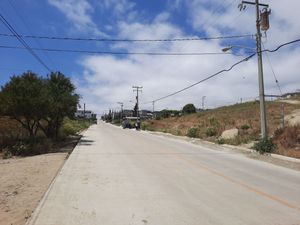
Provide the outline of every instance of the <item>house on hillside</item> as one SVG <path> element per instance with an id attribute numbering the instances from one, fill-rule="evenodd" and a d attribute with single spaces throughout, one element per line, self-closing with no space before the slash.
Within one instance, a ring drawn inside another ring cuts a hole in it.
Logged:
<path id="1" fill-rule="evenodd" d="M 291 92 L 283 94 L 282 97 L 284 98 L 288 98 L 296 96 L 300 96 L 300 90 L 296 90 L 295 92 Z"/>

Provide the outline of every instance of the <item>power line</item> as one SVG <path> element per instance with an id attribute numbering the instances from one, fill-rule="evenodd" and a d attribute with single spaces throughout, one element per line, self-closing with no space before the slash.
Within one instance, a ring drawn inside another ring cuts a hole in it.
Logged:
<path id="1" fill-rule="evenodd" d="M 186 87 L 172 93 L 167 95 L 145 103 L 143 104 L 147 104 L 159 101 L 175 95 L 180 93 L 193 87 L 210 79 L 224 72 L 228 72 L 234 68 L 236 66 L 242 63 L 243 62 L 247 61 L 251 58 L 257 54 L 258 53 L 254 53 L 235 63 L 227 69 L 224 69 L 217 72 L 201 80 Z M 300 41 L 300 39 L 297 39 L 292 41 L 284 43 L 275 48 L 276 49 L 270 50 L 266 49 L 261 51 L 262 52 L 275 52 L 279 50 L 279 49 L 283 47 Z"/>
<path id="2" fill-rule="evenodd" d="M 288 42 L 285 43 L 280 45 L 276 48 L 272 50 L 267 50 L 269 49 L 262 50 L 262 52 L 272 52 L 270 53 L 275 52 L 281 48 L 287 45 L 289 45 L 300 41 L 300 39 L 295 39 L 295 40 Z"/>
<path id="3" fill-rule="evenodd" d="M 58 52 L 69 53 L 79 53 L 94 54 L 98 54 L 119 55 L 138 55 L 167 56 L 192 56 L 213 55 L 232 55 L 241 56 L 233 53 L 215 52 L 194 52 L 188 53 L 190 52 L 184 53 L 177 52 L 172 53 L 164 52 L 122 52 L 102 51 L 95 51 L 85 50 L 65 49 L 44 48 L 30 48 L 37 51 L 39 51 Z M 22 49 L 24 50 L 26 48 L 15 46 L 10 46 L 0 45 L 0 48 L 15 49 Z"/>
<path id="4" fill-rule="evenodd" d="M 172 96 L 182 92 L 195 86 L 212 78 L 224 72 L 227 72 L 231 70 L 236 66 L 241 63 L 247 61 L 251 58 L 257 54 L 255 53 L 254 53 L 237 62 L 231 66 L 227 69 L 225 69 L 218 71 L 218 72 L 211 75 L 199 81 L 188 86 L 184 88 L 167 95 L 157 99 L 153 100 L 154 101 L 156 102 Z"/>
<path id="5" fill-rule="evenodd" d="M 213 27 L 216 23 L 218 19 L 219 17 L 220 19 L 221 13 L 220 15 L 221 10 L 227 11 L 226 10 L 236 1 L 234 0 L 233 0 L 229 3 L 225 0 L 222 4 L 215 8 L 212 12 L 212 13 L 209 18 L 206 22 L 211 22 L 206 25 L 206 26 Z M 218 13 L 214 19 L 215 20 L 211 20 L 216 13 Z M 227 2 L 227 4 L 226 5 L 223 3 Z M 203 24 L 205 24 L 204 22 Z"/>
<path id="6" fill-rule="evenodd" d="M 273 76 L 275 80 L 275 82 L 278 88 L 280 94 L 282 97 L 282 93 L 280 85 L 274 70 L 269 57 L 266 51 L 265 54 L 267 56 L 267 60 L 272 72 Z M 262 44 L 263 48 L 265 49 L 263 42 Z"/>
<path id="7" fill-rule="evenodd" d="M 18 11 L 14 4 L 14 1 L 12 0 L 7 0 L 7 1 L 16 14 L 22 22 L 27 30 L 28 30 L 31 35 L 33 35 L 33 33 L 31 29 L 26 22 L 26 20 L 24 18 Z M 48 52 L 43 52 L 43 55 L 50 61 L 52 66 L 54 67 L 54 62 L 47 53 Z M 39 46 L 37 47 L 43 48 L 43 47 L 39 40 L 38 39 L 34 39 L 35 43 Z"/>
<path id="8" fill-rule="evenodd" d="M 98 38 L 90 38 L 72 37 L 68 37 L 48 36 L 28 35 L 18 35 L 23 38 L 43 39 L 54 40 L 75 41 L 88 41 L 109 42 L 166 42 L 187 41 L 192 41 L 209 40 L 230 39 L 243 38 L 247 38 L 255 36 L 252 34 L 246 34 L 244 35 L 238 35 L 224 36 L 208 37 L 188 38 L 183 38 L 163 39 L 118 39 Z M 0 36 L 9 37 L 13 37 L 16 35 L 10 34 L 0 33 Z"/>
<path id="9" fill-rule="evenodd" d="M 45 69 L 51 72 L 51 70 L 42 60 L 31 48 L 19 35 L 15 30 L 4 17 L 0 12 L 0 19 L 1 21 L 19 41 L 36 59 L 41 65 L 45 67 Z"/>

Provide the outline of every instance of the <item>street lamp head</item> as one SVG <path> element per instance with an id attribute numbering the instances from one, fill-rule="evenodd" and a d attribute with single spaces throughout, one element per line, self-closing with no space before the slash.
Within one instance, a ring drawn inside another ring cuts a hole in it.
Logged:
<path id="1" fill-rule="evenodd" d="M 249 46 L 237 45 L 231 45 L 233 46 L 229 46 L 222 49 L 223 52 L 226 52 L 234 48 L 243 49 L 247 49 L 251 51 L 252 52 L 256 51 L 255 50 L 255 48 L 247 47 Z"/>
<path id="2" fill-rule="evenodd" d="M 230 47 L 226 47 L 221 50 L 224 52 L 226 52 L 232 49 L 232 46 L 228 46 Z"/>

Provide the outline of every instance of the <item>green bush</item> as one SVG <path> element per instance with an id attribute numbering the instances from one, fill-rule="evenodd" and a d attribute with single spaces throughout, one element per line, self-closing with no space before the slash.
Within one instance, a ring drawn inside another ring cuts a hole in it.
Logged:
<path id="1" fill-rule="evenodd" d="M 183 108 L 182 110 L 183 114 L 187 114 L 196 113 L 196 108 L 193 104 L 189 103 L 191 104 L 186 104 Z"/>
<path id="2" fill-rule="evenodd" d="M 193 138 L 199 137 L 198 136 L 198 128 L 194 127 L 190 128 L 189 128 L 187 132 L 187 136 Z"/>
<path id="3" fill-rule="evenodd" d="M 247 124 L 245 124 L 240 127 L 242 130 L 247 130 L 251 127 Z"/>
<path id="4" fill-rule="evenodd" d="M 79 132 L 83 130 L 88 128 L 91 124 L 91 122 L 87 120 L 83 119 L 79 120 L 72 120 L 68 118 L 65 118 L 63 122 L 63 124 L 60 130 L 60 136 L 63 137 L 71 135 L 75 135 Z"/>
<path id="5" fill-rule="evenodd" d="M 217 130 L 215 128 L 211 127 L 210 127 L 206 129 L 205 133 L 207 137 L 210 137 L 218 135 L 217 134 Z"/>
<path id="6" fill-rule="evenodd" d="M 276 144 L 274 144 L 271 138 L 263 138 L 258 141 L 258 142 L 254 144 L 253 149 L 259 152 L 260 154 L 269 153 L 273 152 L 276 148 Z"/>
<path id="7" fill-rule="evenodd" d="M 150 125 L 143 123 L 141 125 L 141 129 L 144 130 L 148 130 L 148 126 Z"/>
<path id="8" fill-rule="evenodd" d="M 31 139 L 20 141 L 11 146 L 4 149 L 4 153 L 3 157 L 4 159 L 9 158 L 13 156 L 26 156 L 42 154 L 47 153 L 52 149 L 53 144 L 51 140 L 46 138 L 41 138 L 43 139 L 37 139 L 33 140 Z"/>
<path id="9" fill-rule="evenodd" d="M 221 145 L 225 144 L 225 140 L 221 137 L 220 137 L 216 139 L 216 143 L 220 145 Z"/>

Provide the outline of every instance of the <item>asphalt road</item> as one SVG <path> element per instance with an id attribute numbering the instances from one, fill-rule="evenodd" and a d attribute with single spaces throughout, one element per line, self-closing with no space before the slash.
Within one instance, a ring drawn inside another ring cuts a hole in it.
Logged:
<path id="1" fill-rule="evenodd" d="M 124 130 L 102 122 L 92 127 L 86 132 L 81 142 L 75 149 L 54 182 L 29 224 L 34 225 L 141 225 L 147 224 L 160 225 L 227 225 L 246 224 L 253 225 L 257 224 L 266 225 L 293 225 L 300 224 L 300 172 L 249 158 L 237 153 L 213 150 L 186 142 L 132 130 Z"/>

